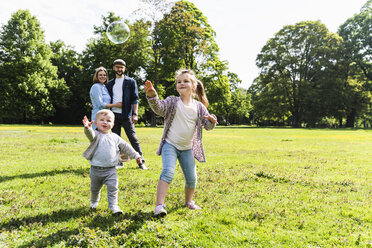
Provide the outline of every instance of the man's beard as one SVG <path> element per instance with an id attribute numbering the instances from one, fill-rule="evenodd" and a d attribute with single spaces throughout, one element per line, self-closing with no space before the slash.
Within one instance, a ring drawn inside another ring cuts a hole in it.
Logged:
<path id="1" fill-rule="evenodd" d="M 124 72 L 116 72 L 115 71 L 116 75 L 121 76 L 122 76 Z"/>

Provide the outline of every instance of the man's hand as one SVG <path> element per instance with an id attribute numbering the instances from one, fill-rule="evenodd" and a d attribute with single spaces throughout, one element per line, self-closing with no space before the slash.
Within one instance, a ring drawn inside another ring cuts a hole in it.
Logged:
<path id="1" fill-rule="evenodd" d="M 144 88 L 145 91 L 147 96 L 151 98 L 156 96 L 157 93 L 152 84 L 149 80 L 146 80 Z"/>
<path id="2" fill-rule="evenodd" d="M 90 128 L 92 126 L 93 122 L 94 121 L 90 121 L 90 123 L 88 119 L 85 115 L 82 121 L 83 124 L 85 128 Z"/>
<path id="3" fill-rule="evenodd" d="M 132 115 L 132 121 L 135 125 L 138 121 L 138 116 L 136 115 Z"/>

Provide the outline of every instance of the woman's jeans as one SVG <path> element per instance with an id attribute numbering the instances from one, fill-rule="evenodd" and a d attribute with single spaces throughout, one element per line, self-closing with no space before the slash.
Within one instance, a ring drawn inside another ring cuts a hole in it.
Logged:
<path id="1" fill-rule="evenodd" d="M 161 152 L 162 156 L 162 160 L 163 168 L 162 172 L 160 176 L 160 180 L 164 181 L 170 184 L 173 179 L 176 167 L 177 159 L 178 159 L 184 175 L 186 183 L 185 186 L 188 188 L 195 188 L 197 183 L 196 166 L 194 157 L 191 149 L 182 151 L 177 149 L 176 147 L 166 142 L 163 145 Z"/>

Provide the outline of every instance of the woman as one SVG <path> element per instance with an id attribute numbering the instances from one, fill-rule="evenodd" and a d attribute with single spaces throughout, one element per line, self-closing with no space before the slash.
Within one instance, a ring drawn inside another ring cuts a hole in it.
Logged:
<path id="1" fill-rule="evenodd" d="M 121 108 L 122 106 L 122 102 L 118 102 L 113 104 L 109 103 L 111 102 L 111 98 L 107 89 L 105 85 L 108 81 L 107 75 L 107 71 L 104 67 L 100 67 L 96 69 L 93 79 L 93 84 L 90 90 L 90 98 L 93 106 L 91 120 L 95 122 L 96 114 L 100 109 L 116 107 Z M 95 129 L 96 129 L 94 122 L 92 126 L 94 130 Z"/>

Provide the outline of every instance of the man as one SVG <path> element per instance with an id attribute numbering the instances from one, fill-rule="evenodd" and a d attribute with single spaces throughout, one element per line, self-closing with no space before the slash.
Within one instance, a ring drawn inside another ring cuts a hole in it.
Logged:
<path id="1" fill-rule="evenodd" d="M 126 65 L 125 61 L 121 59 L 116 59 L 113 64 L 113 69 L 115 72 L 115 78 L 111 80 L 107 83 L 107 88 L 111 97 L 111 103 L 122 102 L 122 108 L 113 107 L 112 110 L 115 115 L 115 119 L 114 126 L 112 129 L 113 132 L 121 136 L 121 127 L 123 127 L 128 138 L 133 148 L 141 155 L 142 159 L 142 164 L 138 164 L 140 169 L 146 170 L 147 168 L 144 161 L 142 151 L 136 133 L 134 125 L 138 120 L 138 90 L 137 85 L 135 80 L 127 76 L 124 76 Z"/>

